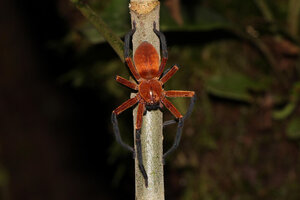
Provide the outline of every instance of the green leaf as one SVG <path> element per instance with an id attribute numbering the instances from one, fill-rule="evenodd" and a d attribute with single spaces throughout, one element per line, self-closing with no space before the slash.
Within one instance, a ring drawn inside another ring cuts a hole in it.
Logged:
<path id="1" fill-rule="evenodd" d="M 252 98 L 250 94 L 249 93 L 250 90 L 255 91 L 260 91 L 266 89 L 266 88 L 268 84 L 251 79 L 248 77 L 240 73 L 234 72 L 230 73 L 222 74 L 216 74 L 210 77 L 205 80 L 205 87 L 208 92 L 219 97 L 242 101 L 251 102 Z"/>
<path id="2" fill-rule="evenodd" d="M 286 134 L 287 132 L 287 137 L 290 139 L 300 139 L 300 117 L 297 117 L 290 121 L 288 125 L 287 124 Z"/>

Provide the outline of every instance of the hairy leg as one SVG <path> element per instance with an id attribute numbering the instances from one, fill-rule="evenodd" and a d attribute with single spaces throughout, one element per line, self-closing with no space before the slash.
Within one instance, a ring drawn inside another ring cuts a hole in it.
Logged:
<path id="1" fill-rule="evenodd" d="M 167 91 L 166 94 L 166 96 L 173 97 L 188 97 L 192 96 L 191 100 L 190 105 L 187 112 L 183 117 L 178 119 L 178 124 L 175 138 L 174 142 L 172 146 L 163 156 L 163 163 L 165 162 L 165 158 L 177 148 L 179 144 L 181 138 L 183 126 L 184 124 L 184 120 L 191 115 L 193 108 L 195 103 L 196 97 L 195 93 L 192 91 Z M 170 120 L 163 123 L 164 128 L 165 126 L 176 123 L 176 120 Z"/>
<path id="2" fill-rule="evenodd" d="M 162 77 L 160 80 L 164 84 L 178 71 L 179 67 L 176 65 L 175 65 L 163 76 Z"/>
<path id="3" fill-rule="evenodd" d="M 174 142 L 171 148 L 163 154 L 163 165 L 165 162 L 165 158 L 177 148 L 180 142 L 181 137 L 182 133 L 182 129 L 184 124 L 184 120 L 183 118 L 179 118 L 176 134 Z"/>
<path id="4" fill-rule="evenodd" d="M 127 109 L 135 105 L 138 101 L 137 97 L 135 97 L 128 100 L 122 104 L 112 112 L 111 119 L 113 125 L 113 129 L 116 140 L 122 147 L 128 150 L 134 154 L 134 149 L 124 142 L 121 137 L 118 125 L 117 115 L 118 115 Z"/>
<path id="5" fill-rule="evenodd" d="M 134 20 L 133 25 L 133 29 L 126 34 L 125 37 L 124 41 L 125 43 L 124 50 L 124 54 L 125 60 L 132 74 L 137 81 L 141 78 L 139 74 L 133 64 L 131 57 L 129 56 L 129 52 L 130 40 L 131 36 L 135 33 L 136 29 L 135 25 L 136 26 L 135 21 Z"/>
<path id="6" fill-rule="evenodd" d="M 117 113 L 115 114 L 118 115 L 122 113 L 122 112 L 135 105 L 139 101 L 137 96 L 134 97 L 130 99 L 129 99 L 123 103 L 118 107 L 114 110 L 113 109 L 113 113 Z"/>
<path id="7" fill-rule="evenodd" d="M 196 99 L 196 94 L 194 94 L 191 99 L 190 102 L 189 107 L 186 113 L 183 117 L 183 120 L 187 119 L 191 114 L 193 110 Z M 169 120 L 164 122 L 163 125 L 163 127 L 165 127 L 172 124 L 175 124 L 177 121 L 173 119 L 174 120 Z"/>
<path id="8" fill-rule="evenodd" d="M 161 101 L 164 105 L 177 119 L 182 118 L 182 115 L 181 114 L 169 100 L 165 98 L 164 97 Z"/>
<path id="9" fill-rule="evenodd" d="M 155 33 L 160 39 L 161 46 L 162 52 L 162 58 L 158 73 L 157 77 L 158 75 L 159 77 L 162 73 L 168 59 L 168 53 L 167 48 L 166 39 L 163 33 L 157 30 L 156 28 L 156 24 L 157 23 L 153 22 L 153 30 Z"/>
<path id="10" fill-rule="evenodd" d="M 135 32 L 136 30 L 136 24 L 134 20 L 133 22 L 133 29 L 128 32 L 125 36 L 124 41 L 125 45 L 124 48 L 124 56 L 125 58 L 129 57 L 129 53 L 130 39 Z"/>
<path id="11" fill-rule="evenodd" d="M 172 67 L 170 67 L 164 71 L 159 78 L 160 79 L 167 73 L 169 72 L 167 71 L 170 71 Z"/>
<path id="12" fill-rule="evenodd" d="M 172 90 L 168 90 L 170 91 L 165 91 L 166 98 L 167 97 L 192 97 L 196 94 L 195 93 L 194 91 L 186 91 Z"/>
<path id="13" fill-rule="evenodd" d="M 144 178 L 145 182 L 145 186 L 148 187 L 148 177 L 145 169 L 143 163 L 142 153 L 141 138 L 141 130 L 143 114 L 145 109 L 145 105 L 144 105 L 140 103 L 138 106 L 137 114 L 136 125 L 136 147 L 138 163 L 139 168 Z"/>
<path id="14" fill-rule="evenodd" d="M 138 90 L 138 85 L 132 82 L 131 82 L 124 78 L 120 76 L 116 76 L 115 79 L 115 80 L 121 84 L 126 86 L 134 90 Z"/>

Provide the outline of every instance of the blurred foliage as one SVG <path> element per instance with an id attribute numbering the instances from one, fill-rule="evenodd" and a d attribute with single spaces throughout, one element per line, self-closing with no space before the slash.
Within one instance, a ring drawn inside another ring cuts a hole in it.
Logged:
<path id="1" fill-rule="evenodd" d="M 201 199 L 205 200 L 220 199 L 246 200 L 251 199 L 284 199 L 295 200 L 300 198 L 300 167 L 299 140 L 300 136 L 299 77 L 299 30 L 295 30 L 299 24 L 299 15 L 291 16 L 289 12 L 300 13 L 287 5 L 288 1 L 276 0 L 254 0 L 250 1 L 230 0 L 196 0 L 186 1 L 166 0 L 161 2 L 161 30 L 166 34 L 169 45 L 169 56 L 168 67 L 175 63 L 183 67 L 166 85 L 166 89 L 195 90 L 199 97 L 192 117 L 186 122 L 183 139 L 179 149 L 167 163 L 169 167 L 166 175 L 167 189 L 180 191 L 179 195 L 166 194 L 168 199 Z M 126 67 L 106 45 L 107 51 L 97 52 L 98 45 L 105 45 L 105 41 L 89 23 L 82 18 L 69 18 L 72 30 L 61 43 L 67 46 L 72 46 L 77 52 L 76 65 L 60 79 L 65 84 L 69 83 L 76 87 L 90 87 L 98 90 L 102 98 L 115 98 L 115 107 L 129 98 L 130 91 L 117 84 L 112 77 L 119 75 L 130 78 Z M 130 29 L 130 19 L 127 2 L 122 0 L 111 0 L 103 1 L 89 0 L 88 2 L 103 18 L 108 25 L 121 37 Z M 113 181 L 116 186 L 129 167 L 119 162 L 119 167 Z M 111 148 L 110 163 L 118 162 L 119 155 L 124 154 L 114 143 Z M 164 130 L 165 145 L 169 146 L 173 141 L 175 126 Z M 183 99 L 171 99 L 182 113 L 187 109 L 187 101 Z M 125 123 L 129 121 L 121 116 L 120 124 L 123 135 L 131 135 Z M 165 118 L 172 118 L 171 114 L 165 111 Z M 130 137 L 125 139 L 130 141 Z"/>
<path id="2" fill-rule="evenodd" d="M 287 132 L 287 137 L 291 139 L 300 139 L 300 118 L 298 117 L 296 118 L 295 118 L 288 123 Z"/>

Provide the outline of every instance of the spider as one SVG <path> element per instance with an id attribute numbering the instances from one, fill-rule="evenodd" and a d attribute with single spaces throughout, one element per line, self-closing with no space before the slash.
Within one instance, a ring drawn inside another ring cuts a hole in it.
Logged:
<path id="1" fill-rule="evenodd" d="M 118 126 L 117 116 L 129 108 L 137 104 L 137 118 L 135 126 L 136 148 L 138 163 L 139 168 L 145 180 L 146 188 L 148 185 L 148 177 L 145 169 L 143 163 L 141 145 L 141 129 L 143 117 L 146 111 L 158 109 L 162 109 L 164 105 L 175 117 L 177 119 L 164 122 L 164 127 L 168 125 L 176 123 L 178 121 L 176 136 L 172 146 L 163 156 L 163 162 L 164 164 L 165 157 L 177 148 L 180 141 L 184 121 L 191 113 L 195 102 L 196 96 L 194 91 L 182 91 L 174 90 L 164 91 L 163 86 L 175 73 L 179 68 L 176 64 L 170 69 L 163 73 L 168 57 L 166 41 L 164 34 L 160 32 L 156 29 L 156 22 L 153 23 L 153 30 L 160 40 L 162 51 L 162 60 L 159 65 L 159 55 L 154 47 L 146 41 L 141 43 L 136 50 L 134 57 L 134 65 L 130 56 L 129 55 L 129 49 L 130 37 L 136 32 L 136 25 L 133 21 L 133 29 L 125 35 L 125 45 L 124 52 L 125 60 L 132 74 L 136 81 L 136 83 L 130 82 L 130 81 L 119 76 L 116 76 L 115 80 L 121 84 L 137 91 L 136 96 L 126 101 L 118 107 L 112 112 L 112 120 L 114 133 L 117 141 L 124 148 L 132 152 L 135 158 L 135 149 L 123 142 Z M 166 97 L 191 97 L 191 101 L 187 112 L 184 117 Z"/>

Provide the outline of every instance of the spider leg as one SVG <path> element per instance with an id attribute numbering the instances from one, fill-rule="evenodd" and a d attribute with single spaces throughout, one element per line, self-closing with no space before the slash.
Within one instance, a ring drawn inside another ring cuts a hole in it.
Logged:
<path id="1" fill-rule="evenodd" d="M 172 90 L 168 90 L 170 91 L 165 91 L 165 95 L 168 97 L 192 97 L 196 94 L 195 93 L 194 91 L 186 91 Z"/>
<path id="2" fill-rule="evenodd" d="M 136 81 L 139 81 L 141 77 L 140 76 L 140 75 L 137 71 L 134 65 L 133 64 L 132 59 L 130 57 L 126 57 L 128 58 L 125 58 L 125 60 L 130 70 Z"/>
<path id="3" fill-rule="evenodd" d="M 138 90 L 138 88 L 137 84 L 134 83 L 127 80 L 120 76 L 116 76 L 115 79 L 115 80 L 121 84 L 126 86 L 134 90 Z"/>
<path id="4" fill-rule="evenodd" d="M 122 104 L 112 112 L 111 119 L 113 125 L 113 129 L 116 140 L 122 147 L 128 150 L 134 154 L 134 149 L 124 142 L 121 137 L 118 124 L 117 115 L 118 115 L 127 109 L 133 106 L 137 103 L 138 103 L 138 99 L 139 98 L 135 97 L 128 100 Z"/>
<path id="5" fill-rule="evenodd" d="M 125 58 L 129 57 L 129 52 L 130 40 L 131 36 L 135 33 L 136 29 L 136 24 L 134 20 L 133 23 L 133 29 L 128 32 L 125 36 L 124 41 L 125 44 L 124 49 L 124 56 Z"/>
<path id="6" fill-rule="evenodd" d="M 142 153 L 141 138 L 141 131 L 142 121 L 143 115 L 145 108 L 144 104 L 140 103 L 139 103 L 137 112 L 136 127 L 136 143 L 138 163 L 139 168 L 144 178 L 145 182 L 145 186 L 148 187 L 148 177 L 145 169 L 143 163 Z"/>
<path id="7" fill-rule="evenodd" d="M 191 93 L 188 95 L 192 95 L 191 98 L 189 107 L 186 113 L 183 117 L 183 120 L 187 119 L 191 114 L 193 110 L 196 99 L 196 94 L 193 92 L 187 91 L 183 91 L 186 92 Z M 163 127 L 165 127 L 172 124 L 176 123 L 177 121 L 173 119 L 174 120 L 169 120 L 164 122 L 163 125 Z M 166 96 L 171 97 L 173 96 L 168 96 L 169 94 L 168 95 L 167 94 L 169 91 L 167 91 L 166 90 Z M 178 97 L 182 97 L 180 96 L 175 96 Z M 172 91 L 170 91 L 170 92 L 174 92 Z M 193 95 L 191 94 L 194 93 Z"/>
<path id="8" fill-rule="evenodd" d="M 183 117 L 184 120 L 190 116 L 193 110 L 196 99 L 196 95 L 194 91 L 183 91 L 169 90 L 171 91 L 166 91 L 165 94 L 167 97 L 191 97 L 190 104 L 188 109 L 186 113 Z"/>
<path id="9" fill-rule="evenodd" d="M 167 152 L 163 154 L 163 164 L 165 164 L 165 158 L 177 148 L 180 142 L 182 133 L 182 129 L 184 124 L 184 120 L 183 118 L 179 118 L 176 134 L 174 142 L 172 146 Z"/>
<path id="10" fill-rule="evenodd" d="M 157 74 L 158 78 L 162 73 L 168 59 L 168 53 L 167 48 L 166 39 L 163 33 L 157 30 L 156 27 L 156 23 L 154 20 L 153 25 L 153 30 L 156 35 L 160 38 L 161 47 L 162 51 L 162 60 L 159 68 L 158 75 Z"/>
<path id="11" fill-rule="evenodd" d="M 135 33 L 136 29 L 136 24 L 134 20 L 133 23 L 133 29 L 126 34 L 125 37 L 124 41 L 125 43 L 124 50 L 124 54 L 125 60 L 132 74 L 137 81 L 141 78 L 137 70 L 133 64 L 131 57 L 129 57 L 129 52 L 130 40 L 131 36 Z"/>
<path id="12" fill-rule="evenodd" d="M 176 65 L 175 65 L 163 76 L 162 77 L 160 80 L 164 85 L 178 70 L 180 68 Z"/>
<path id="13" fill-rule="evenodd" d="M 167 155 L 168 155 L 175 150 L 178 146 L 181 138 L 183 125 L 184 125 L 184 119 L 182 115 L 180 113 L 170 101 L 163 97 L 162 102 L 169 111 L 179 120 L 176 133 L 175 139 L 173 144 L 169 150 L 165 153 L 163 155 L 163 164 L 165 163 L 165 159 Z"/>
<path id="14" fill-rule="evenodd" d="M 162 75 L 158 78 L 160 79 L 167 73 L 170 71 L 171 67 L 167 69 L 161 74 Z"/>
<path id="15" fill-rule="evenodd" d="M 161 102 L 162 102 L 167 109 L 177 118 L 178 118 L 178 119 L 183 117 L 181 114 L 169 100 L 165 98 L 162 98 Z"/>

